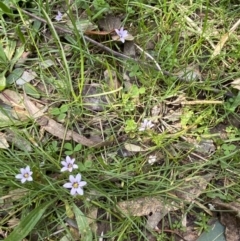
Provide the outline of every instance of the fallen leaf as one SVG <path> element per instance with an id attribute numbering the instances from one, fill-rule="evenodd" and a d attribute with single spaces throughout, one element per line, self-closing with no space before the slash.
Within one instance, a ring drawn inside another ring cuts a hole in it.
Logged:
<path id="1" fill-rule="evenodd" d="M 232 27 L 229 31 L 229 32 L 224 34 L 221 38 L 214 50 L 211 56 L 211 58 L 215 57 L 215 56 L 219 55 L 223 47 L 229 38 L 231 34 L 235 31 L 240 24 L 240 18 Z"/>
<path id="2" fill-rule="evenodd" d="M 26 189 L 20 188 L 12 190 L 9 191 L 9 198 L 10 196 L 12 201 L 16 201 L 22 198 L 28 194 L 30 192 Z"/>
<path id="3" fill-rule="evenodd" d="M 29 82 L 34 79 L 36 79 L 34 78 L 38 75 L 33 71 L 24 71 L 21 77 L 16 80 L 16 84 L 19 85 L 24 85 L 24 84 Z"/>
<path id="4" fill-rule="evenodd" d="M 157 211 L 155 212 L 150 215 L 148 215 L 147 220 L 146 226 L 151 229 L 154 229 L 162 219 L 165 215 L 161 215 L 163 214 L 159 211 Z"/>
<path id="5" fill-rule="evenodd" d="M 0 149 L 8 149 L 9 147 L 9 145 L 7 141 L 5 133 L 0 132 Z"/>
<path id="6" fill-rule="evenodd" d="M 29 142 L 25 139 L 19 135 L 15 132 L 10 130 L 11 129 L 6 129 L 6 139 L 16 147 L 21 150 L 25 151 L 26 152 L 31 152 L 32 150 L 32 148 L 30 142 Z"/>
<path id="7" fill-rule="evenodd" d="M 202 79 L 201 74 L 199 70 L 199 69 L 198 65 L 190 65 L 188 66 L 184 69 L 175 74 L 174 75 L 178 77 L 180 80 L 187 81 L 187 82 L 200 80 Z"/>
<path id="8" fill-rule="evenodd" d="M 120 86 L 120 84 L 117 78 L 117 76 L 116 71 L 115 71 L 108 69 L 104 71 L 104 78 L 106 83 L 107 83 L 109 90 L 117 90 Z"/>
<path id="9" fill-rule="evenodd" d="M 172 201 L 170 204 L 165 202 L 167 201 L 160 196 L 155 196 L 157 197 L 145 197 L 137 198 L 130 200 L 124 201 L 117 203 L 117 207 L 122 213 L 126 215 L 137 216 L 145 216 L 150 214 L 151 213 L 160 212 L 161 216 L 164 217 L 168 212 L 173 211 L 179 209 L 179 205 Z"/>
<path id="10" fill-rule="evenodd" d="M 46 115 L 44 113 L 44 109 L 40 110 L 27 96 L 28 95 L 24 95 L 24 102 L 26 109 L 31 117 L 35 119 L 38 124 L 46 131 L 55 136 L 61 139 L 67 140 L 71 140 L 72 139 L 76 142 L 86 146 L 95 146 L 101 143 L 98 143 L 94 142 L 83 136 L 73 131 L 68 130 L 67 132 L 66 127 L 63 126 L 63 125 L 57 122 Z"/>
<path id="11" fill-rule="evenodd" d="M 134 38 L 129 32 L 128 35 L 125 37 L 123 38 L 128 41 L 133 41 L 134 39 Z M 117 35 L 113 35 L 112 38 L 112 40 L 122 42 L 120 39 L 121 38 Z"/>
<path id="12" fill-rule="evenodd" d="M 102 19 L 98 21 L 99 28 L 105 31 L 111 31 L 115 29 L 119 29 L 121 26 L 121 19 L 118 17 L 116 17 L 112 15 L 106 15 L 105 18 Z"/>
<path id="13" fill-rule="evenodd" d="M 87 84 L 84 86 L 83 93 L 83 101 L 84 107 L 90 110 L 97 111 L 102 111 L 107 107 L 108 103 L 108 101 L 107 94 L 104 94 L 103 86 L 100 84 L 94 83 L 90 83 L 92 84 Z"/>
<path id="14" fill-rule="evenodd" d="M 5 104 L 13 106 L 18 106 L 24 108 L 25 108 L 24 104 L 23 103 L 23 96 L 20 94 L 14 91 L 7 89 L 0 93 L 0 98 Z"/>
<path id="15" fill-rule="evenodd" d="M 201 140 L 198 144 L 195 145 L 196 151 L 201 153 L 204 154 L 209 154 L 207 155 L 213 154 L 216 150 L 216 148 L 214 144 L 213 140 L 209 139 L 205 139 Z"/>
<path id="16" fill-rule="evenodd" d="M 43 69 L 46 69 L 54 65 L 55 63 L 50 59 L 46 59 L 48 60 L 44 60 L 44 61 L 40 63 L 40 67 Z"/>
<path id="17" fill-rule="evenodd" d="M 198 196 L 202 194 L 202 193 L 206 188 L 210 181 L 214 175 L 215 174 L 207 174 L 203 176 L 196 176 L 189 179 L 185 179 L 183 184 L 178 190 L 174 192 L 177 197 L 186 202 L 191 202 L 195 200 Z"/>
<path id="18" fill-rule="evenodd" d="M 232 87 L 236 89 L 240 90 L 240 78 L 238 78 L 234 80 L 231 84 Z"/>
<path id="19" fill-rule="evenodd" d="M 29 114 L 29 116 L 33 118 L 34 119 L 44 116 L 45 114 L 44 115 L 45 110 L 44 108 L 40 109 L 28 98 L 26 94 L 24 94 L 24 105 Z"/>
<path id="20" fill-rule="evenodd" d="M 134 144 L 128 143 L 124 143 L 124 147 L 127 151 L 134 152 L 143 152 L 147 150 L 144 149 L 140 146 Z"/>

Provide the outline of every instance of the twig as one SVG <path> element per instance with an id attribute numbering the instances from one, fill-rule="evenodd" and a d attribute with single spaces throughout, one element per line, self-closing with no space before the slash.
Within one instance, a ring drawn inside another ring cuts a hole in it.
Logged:
<path id="1" fill-rule="evenodd" d="M 158 70 L 163 74 L 162 70 L 160 66 L 157 62 L 150 54 L 145 51 L 139 46 L 136 44 L 135 45 L 136 47 L 148 57 L 154 62 Z"/>
<path id="2" fill-rule="evenodd" d="M 182 101 L 181 104 L 184 105 L 190 105 L 205 104 L 223 104 L 223 101 L 218 101 L 204 100 L 198 100 L 194 101 Z"/>
<path id="3" fill-rule="evenodd" d="M 149 64 L 143 62 L 126 55 L 113 50 L 110 48 L 100 43 L 85 35 L 81 36 L 87 41 L 97 46 L 106 52 L 110 53 L 114 56 L 125 59 L 130 60 L 134 62 L 145 66 L 151 68 L 153 68 L 160 71 L 163 75 L 175 77 L 177 77 L 167 71 L 163 71 L 157 63 L 153 58 L 152 56 L 150 57 L 146 52 L 145 54 L 152 60 L 153 60 L 156 66 L 153 66 Z M 25 10 L 21 9 L 21 11 L 27 15 L 44 23 L 47 24 L 48 22 L 44 19 L 29 12 Z M 73 34 L 73 31 L 69 29 L 64 28 L 58 25 L 54 24 L 54 27 L 58 30 L 64 33 Z M 12 6 L 13 9 L 18 10 L 16 7 Z M 179 79 L 181 80 L 182 79 L 178 77 L 178 79 Z"/>

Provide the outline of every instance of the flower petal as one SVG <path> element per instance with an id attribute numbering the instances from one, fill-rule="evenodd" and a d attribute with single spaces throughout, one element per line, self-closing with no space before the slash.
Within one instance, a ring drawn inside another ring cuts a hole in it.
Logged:
<path id="1" fill-rule="evenodd" d="M 70 182 L 72 183 L 76 182 L 75 177 L 72 175 L 70 175 L 69 178 Z"/>
<path id="2" fill-rule="evenodd" d="M 79 187 L 76 189 L 76 191 L 79 195 L 83 195 L 83 189 Z"/>
<path id="3" fill-rule="evenodd" d="M 21 183 L 25 183 L 27 179 L 26 178 L 22 178 L 21 181 Z"/>
<path id="4" fill-rule="evenodd" d="M 80 182 L 81 180 L 81 174 L 77 174 L 75 180 L 76 182 Z"/>
<path id="5" fill-rule="evenodd" d="M 62 167 L 60 171 L 63 172 L 68 170 L 68 168 L 64 166 L 63 169 Z"/>
<path id="6" fill-rule="evenodd" d="M 78 183 L 80 188 L 81 187 L 82 187 L 86 185 L 88 183 L 86 181 L 82 181 Z"/>
<path id="7" fill-rule="evenodd" d="M 73 194 L 73 196 L 76 195 L 77 189 L 76 188 L 72 188 L 70 192 L 72 196 Z"/>
<path id="8" fill-rule="evenodd" d="M 33 178 L 30 176 L 25 180 L 29 181 L 33 181 Z"/>
<path id="9" fill-rule="evenodd" d="M 73 164 L 75 161 L 74 157 L 73 159 L 71 159 L 69 163 Z"/>
<path id="10" fill-rule="evenodd" d="M 63 187 L 68 188 L 72 188 L 72 183 L 68 182 L 70 183 L 65 183 L 63 186 Z"/>
<path id="11" fill-rule="evenodd" d="M 29 173 L 30 171 L 30 167 L 28 166 L 26 166 L 25 171 Z"/>
<path id="12" fill-rule="evenodd" d="M 67 162 L 65 161 L 61 161 L 61 164 L 64 166 L 68 165 L 67 164 Z"/>
<path id="13" fill-rule="evenodd" d="M 78 167 L 78 165 L 74 164 L 73 164 L 72 168 L 75 169 L 79 168 Z"/>
<path id="14" fill-rule="evenodd" d="M 15 175 L 15 178 L 18 179 L 22 179 L 23 177 L 23 175 L 22 174 L 19 174 Z"/>

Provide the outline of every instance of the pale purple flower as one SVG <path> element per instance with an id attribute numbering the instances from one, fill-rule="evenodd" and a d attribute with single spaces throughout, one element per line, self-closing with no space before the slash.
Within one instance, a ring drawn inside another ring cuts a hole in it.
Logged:
<path id="1" fill-rule="evenodd" d="M 123 29 L 123 27 L 122 27 L 118 30 L 119 29 L 115 29 L 115 31 L 119 37 L 121 42 L 124 43 L 126 38 L 128 35 L 128 31 Z"/>
<path id="2" fill-rule="evenodd" d="M 74 195 L 80 194 L 78 195 L 83 195 L 83 188 L 81 188 L 87 184 L 85 181 L 81 181 L 81 174 L 77 174 L 75 178 L 73 175 L 70 175 L 69 178 L 70 182 L 64 184 L 63 187 L 67 188 L 71 188 L 71 192 L 70 190 L 71 195 L 76 196 Z"/>
<path id="3" fill-rule="evenodd" d="M 74 158 L 72 159 L 68 156 L 66 156 L 66 160 L 61 162 L 61 163 L 63 166 L 61 170 L 61 172 L 67 171 L 72 172 L 73 169 L 77 169 L 78 167 L 78 165 L 74 164 L 75 160 Z"/>
<path id="4" fill-rule="evenodd" d="M 15 178 L 21 180 L 21 183 L 25 183 L 27 181 L 32 181 L 33 179 L 31 175 L 34 173 L 31 171 L 29 166 L 26 166 L 26 168 L 21 168 L 20 171 L 21 173 L 16 175 Z"/>
<path id="5" fill-rule="evenodd" d="M 153 125 L 151 120 L 144 119 L 144 120 L 141 124 L 140 129 L 139 127 L 139 131 L 144 131 L 148 129 L 152 129 L 150 128 L 154 127 L 154 123 Z"/>
<path id="6" fill-rule="evenodd" d="M 56 21 L 61 21 L 63 16 L 61 12 L 59 10 L 55 18 Z"/>

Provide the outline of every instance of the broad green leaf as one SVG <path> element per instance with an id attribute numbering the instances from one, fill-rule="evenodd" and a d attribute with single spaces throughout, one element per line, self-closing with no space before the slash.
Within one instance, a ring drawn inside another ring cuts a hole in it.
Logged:
<path id="1" fill-rule="evenodd" d="M 73 150 L 72 144 L 67 142 L 67 143 L 64 144 L 64 148 L 68 150 L 72 150 L 71 151 Z"/>
<path id="2" fill-rule="evenodd" d="M 50 110 L 50 113 L 53 115 L 59 115 L 61 113 L 59 108 L 54 108 Z"/>
<path id="3" fill-rule="evenodd" d="M 16 47 L 16 41 L 12 41 L 10 39 L 7 43 L 7 45 L 5 49 L 5 53 L 8 60 L 11 61 L 12 58 L 14 53 L 15 53 Z"/>
<path id="4" fill-rule="evenodd" d="M 13 83 L 22 76 L 22 75 L 24 71 L 24 69 L 22 68 L 17 68 L 15 69 L 8 75 L 6 79 L 7 83 L 7 85 L 9 85 Z"/>
<path id="5" fill-rule="evenodd" d="M 15 52 L 15 54 L 11 61 L 11 64 L 12 66 L 16 64 L 19 59 L 20 59 L 24 52 L 25 48 L 25 46 L 23 45 L 19 47 L 18 47 Z"/>
<path id="6" fill-rule="evenodd" d="M 81 235 L 81 240 L 84 241 L 93 241 L 92 232 L 90 228 L 88 223 L 87 218 L 75 204 L 73 204 L 73 212 L 74 212 L 78 227 L 79 231 Z"/>
<path id="7" fill-rule="evenodd" d="M 67 112 L 69 108 L 69 106 L 67 105 L 62 105 L 60 108 L 61 112 L 64 113 L 62 112 Z"/>
<path id="8" fill-rule="evenodd" d="M 5 72 L 4 72 L 0 74 L 0 91 L 4 90 L 6 86 L 6 83 Z"/>
<path id="9" fill-rule="evenodd" d="M 19 241 L 25 238 L 33 229 L 37 223 L 41 218 L 45 212 L 48 207 L 51 203 L 44 203 L 44 204 L 38 207 L 33 210 L 25 217 L 21 220 L 19 224 L 10 234 L 5 240 L 6 241 Z"/>
<path id="10" fill-rule="evenodd" d="M 81 144 L 77 144 L 74 149 L 74 152 L 80 151 L 82 149 L 82 145 Z"/>
<path id="11" fill-rule="evenodd" d="M 0 44 L 0 60 L 4 62 L 7 62 L 8 60 L 4 50 L 2 44 Z"/>
<path id="12" fill-rule="evenodd" d="M 25 83 L 23 86 L 23 88 L 27 95 L 33 96 L 33 97 L 38 99 L 40 98 L 40 94 L 39 93 L 35 87 L 29 83 Z"/>

